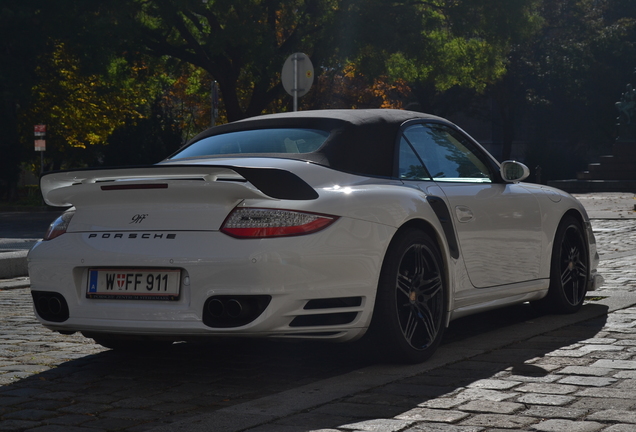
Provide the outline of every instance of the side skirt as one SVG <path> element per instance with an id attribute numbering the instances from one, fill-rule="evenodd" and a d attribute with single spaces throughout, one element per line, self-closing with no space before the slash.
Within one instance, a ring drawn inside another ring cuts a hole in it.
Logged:
<path id="1" fill-rule="evenodd" d="M 454 299 L 454 308 L 450 313 L 450 320 L 456 319 L 469 315 L 529 301 L 539 300 L 547 294 L 549 286 L 549 279 L 541 279 L 516 284 L 471 290 L 470 294 L 462 297 Z"/>

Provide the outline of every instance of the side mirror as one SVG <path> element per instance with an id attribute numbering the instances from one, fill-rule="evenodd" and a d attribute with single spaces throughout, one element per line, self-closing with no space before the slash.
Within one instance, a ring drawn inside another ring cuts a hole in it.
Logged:
<path id="1" fill-rule="evenodd" d="M 505 182 L 519 182 L 524 180 L 530 175 L 530 171 L 528 167 L 520 162 L 508 160 L 501 163 L 500 172 L 501 176 Z"/>

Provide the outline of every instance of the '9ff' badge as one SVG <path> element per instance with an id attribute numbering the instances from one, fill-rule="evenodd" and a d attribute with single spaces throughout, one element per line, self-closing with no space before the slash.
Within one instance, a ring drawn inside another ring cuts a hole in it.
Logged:
<path id="1" fill-rule="evenodd" d="M 131 224 L 138 224 L 142 222 L 148 215 L 149 214 L 135 214 L 131 219 L 130 225 Z"/>

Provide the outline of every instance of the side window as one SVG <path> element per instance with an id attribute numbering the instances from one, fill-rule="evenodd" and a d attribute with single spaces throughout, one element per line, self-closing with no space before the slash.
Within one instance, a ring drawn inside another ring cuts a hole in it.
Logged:
<path id="1" fill-rule="evenodd" d="M 415 152 L 413 147 L 406 138 L 402 135 L 399 146 L 400 151 L 399 156 L 399 173 L 400 179 L 415 180 L 431 180 L 430 175 L 425 168 L 421 159 Z"/>
<path id="2" fill-rule="evenodd" d="M 408 142 L 434 181 L 465 182 L 477 182 L 486 183 L 492 181 L 490 171 L 486 162 L 481 160 L 479 151 L 472 143 L 450 128 L 439 124 L 417 124 L 404 129 L 402 140 Z M 400 168 L 402 167 L 401 162 L 403 157 L 400 157 Z"/>

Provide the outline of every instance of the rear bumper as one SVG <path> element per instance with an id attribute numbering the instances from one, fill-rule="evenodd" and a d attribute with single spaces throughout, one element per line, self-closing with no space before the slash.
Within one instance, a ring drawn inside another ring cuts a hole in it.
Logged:
<path id="1" fill-rule="evenodd" d="M 32 291 L 59 293 L 67 300 L 69 318 L 61 322 L 47 321 L 35 312 L 41 322 L 51 330 L 165 336 L 176 339 L 197 336 L 247 336 L 317 338 L 348 340 L 361 336 L 370 322 L 382 260 L 394 230 L 383 225 L 343 218 L 326 230 L 305 236 L 256 240 L 238 240 L 217 232 L 172 232 L 170 237 L 160 232 L 151 232 L 144 236 L 117 236 L 113 233 L 67 233 L 51 241 L 38 243 L 29 253 L 28 260 Z M 181 270 L 180 297 L 175 301 L 92 299 L 86 297 L 89 269 L 98 267 L 121 268 L 175 268 Z M 207 298 L 218 296 L 257 296 L 270 296 L 271 300 L 263 312 L 249 324 L 227 328 L 212 328 L 204 323 L 203 312 Z M 360 305 L 306 309 L 310 300 L 359 297 Z M 307 325 L 292 324 L 297 317 L 310 317 L 325 314 L 349 314 L 352 319 L 345 323 L 307 319 L 295 320 Z"/>

